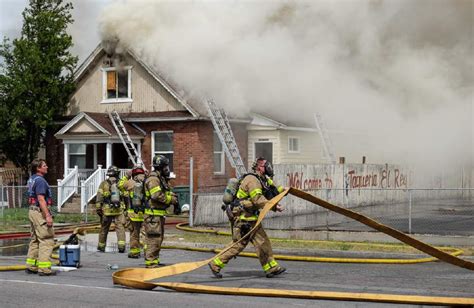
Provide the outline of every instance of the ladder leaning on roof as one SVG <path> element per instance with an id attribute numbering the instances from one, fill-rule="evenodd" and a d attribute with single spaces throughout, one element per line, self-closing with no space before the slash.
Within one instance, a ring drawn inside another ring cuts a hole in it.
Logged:
<path id="1" fill-rule="evenodd" d="M 330 163 L 335 164 L 336 160 L 332 143 L 329 136 L 328 131 L 324 122 L 321 115 L 319 113 L 315 113 L 314 115 L 315 119 L 316 127 L 320 136 L 322 143 L 325 155 L 325 157 Z"/>
<path id="2" fill-rule="evenodd" d="M 113 110 L 115 111 L 109 112 L 109 116 L 114 127 L 124 146 L 133 165 L 140 164 L 145 168 L 141 157 L 138 153 L 136 148 L 129 135 L 117 111 Z"/>
<path id="3" fill-rule="evenodd" d="M 211 100 L 207 100 L 207 105 L 210 117 L 218 137 L 223 147 L 227 157 L 231 165 L 236 171 L 236 176 L 239 177 L 247 172 L 246 168 L 241 157 L 231 128 L 226 114 L 224 110 L 220 108 Z"/>

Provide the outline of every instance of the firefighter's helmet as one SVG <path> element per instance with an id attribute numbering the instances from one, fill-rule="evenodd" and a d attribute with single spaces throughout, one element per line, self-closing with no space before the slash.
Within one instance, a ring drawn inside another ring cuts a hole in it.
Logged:
<path id="1" fill-rule="evenodd" d="M 158 171 L 162 175 L 167 178 L 169 178 L 170 174 L 169 159 L 162 155 L 155 155 L 153 159 L 153 166 L 154 170 Z"/>
<path id="2" fill-rule="evenodd" d="M 142 164 L 135 164 L 133 167 L 132 172 L 131 170 L 132 176 L 135 176 L 139 174 L 144 174 L 145 172 L 145 171 Z"/>
<path id="3" fill-rule="evenodd" d="M 273 178 L 274 174 L 273 168 L 271 162 L 270 162 L 263 157 L 258 157 L 252 165 L 252 169 L 255 173 L 259 167 L 264 167 L 263 175 L 264 174 L 268 176 Z"/>
<path id="4" fill-rule="evenodd" d="M 114 177 L 118 178 L 120 174 L 120 169 L 117 167 L 113 165 L 111 166 L 107 169 L 106 175 L 110 177 Z"/>
<path id="5" fill-rule="evenodd" d="M 169 159 L 162 155 L 155 155 L 153 159 L 153 166 L 155 169 L 159 169 L 159 170 L 163 168 L 164 166 L 169 165 Z"/>

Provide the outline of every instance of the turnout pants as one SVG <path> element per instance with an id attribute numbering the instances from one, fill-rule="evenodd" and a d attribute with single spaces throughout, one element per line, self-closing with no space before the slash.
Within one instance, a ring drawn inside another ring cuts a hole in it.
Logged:
<path id="1" fill-rule="evenodd" d="M 26 263 L 28 268 L 33 271 L 47 273 L 51 273 L 51 262 L 50 258 L 54 247 L 54 227 L 47 227 L 46 221 L 39 209 L 29 209 L 29 217 L 31 229 L 31 238 L 28 251 Z"/>
<path id="2" fill-rule="evenodd" d="M 273 257 L 273 253 L 270 240 L 262 226 L 263 225 L 259 225 L 252 235 L 233 248 L 226 252 L 218 258 L 214 259 L 210 264 L 213 269 L 218 272 L 229 262 L 229 260 L 236 256 L 245 249 L 250 241 L 255 247 L 256 253 L 264 271 L 268 273 L 276 269 L 279 266 Z M 244 221 L 237 219 L 233 229 L 233 241 L 236 242 L 242 238 L 244 234 L 240 230 L 245 229 L 249 230 L 255 226 L 256 221 Z"/>
<path id="3" fill-rule="evenodd" d="M 132 255 L 140 255 L 140 250 L 141 246 L 140 239 L 140 233 L 142 225 L 142 221 L 130 221 L 130 227 L 129 225 L 130 235 L 130 250 L 129 254 Z"/>
<path id="4" fill-rule="evenodd" d="M 101 227 L 99 235 L 98 249 L 105 250 L 106 245 L 107 237 L 112 221 L 114 221 L 115 225 L 115 230 L 117 235 L 117 239 L 118 249 L 124 251 L 125 249 L 125 241 L 126 239 L 125 234 L 125 230 L 124 226 L 126 222 L 125 221 L 125 217 L 123 213 L 115 216 L 103 216 L 102 218 Z"/>
<path id="5" fill-rule="evenodd" d="M 153 215 L 145 214 L 143 223 L 146 237 L 145 238 L 145 243 L 146 247 L 145 254 L 145 265 L 148 267 L 154 267 L 158 266 L 159 262 L 159 255 L 161 247 L 164 237 L 165 216 Z"/>

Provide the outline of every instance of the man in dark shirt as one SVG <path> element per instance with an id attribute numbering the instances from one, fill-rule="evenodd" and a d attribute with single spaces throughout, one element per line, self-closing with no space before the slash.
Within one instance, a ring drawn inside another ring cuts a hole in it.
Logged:
<path id="1" fill-rule="evenodd" d="M 35 159 L 31 165 L 31 171 L 32 175 L 28 181 L 28 191 L 29 217 L 31 228 L 31 239 L 29 245 L 28 253 L 26 262 L 27 266 L 26 273 L 33 274 L 37 273 L 41 276 L 49 276 L 57 274 L 51 268 L 51 262 L 50 258 L 54 247 L 54 239 L 53 218 L 51 214 L 50 207 L 52 203 L 50 188 L 44 177 L 48 169 L 46 162 L 42 159 Z"/>

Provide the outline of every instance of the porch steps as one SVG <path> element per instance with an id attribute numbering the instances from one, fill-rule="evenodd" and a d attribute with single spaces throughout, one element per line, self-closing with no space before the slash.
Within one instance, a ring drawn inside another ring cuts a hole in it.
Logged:
<path id="1" fill-rule="evenodd" d="M 69 201 L 65 203 L 61 209 L 61 214 L 77 214 L 81 213 L 81 205 L 80 203 L 81 199 L 80 195 L 74 195 Z M 95 205 L 91 204 L 89 204 L 88 209 L 89 213 L 95 213 Z"/>
<path id="2" fill-rule="evenodd" d="M 222 108 L 220 108 L 211 100 L 207 100 L 207 105 L 210 117 L 213 124 L 214 128 L 223 147 L 227 157 L 231 165 L 235 169 L 237 177 L 239 177 L 247 172 L 242 159 L 239 152 L 229 121 L 225 112 Z"/>

